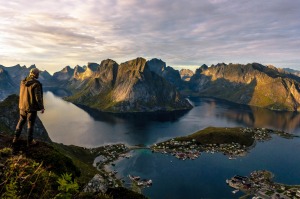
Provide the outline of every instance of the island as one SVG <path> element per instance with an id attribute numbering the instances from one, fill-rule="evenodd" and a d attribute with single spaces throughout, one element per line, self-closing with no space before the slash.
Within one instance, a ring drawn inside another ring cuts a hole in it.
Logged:
<path id="1" fill-rule="evenodd" d="M 229 179 L 225 182 L 231 187 L 235 189 L 232 193 L 236 193 L 237 191 L 241 191 L 246 194 L 241 198 L 247 198 L 253 196 L 252 198 L 278 198 L 282 199 L 295 198 L 300 198 L 300 185 L 287 185 L 273 182 L 274 175 L 269 171 L 265 170 L 252 171 L 249 176 L 244 176 L 236 175 Z"/>
<path id="2" fill-rule="evenodd" d="M 187 136 L 174 138 L 163 142 L 152 145 L 151 148 L 152 152 L 157 152 L 166 154 L 170 154 L 182 160 L 190 159 L 193 160 L 199 157 L 202 152 L 213 153 L 219 152 L 229 157 L 229 159 L 234 159 L 240 156 L 244 156 L 255 146 L 256 142 L 261 142 L 269 140 L 272 138 L 271 134 L 276 134 L 282 137 L 290 139 L 296 136 L 285 132 L 264 128 L 260 128 L 224 127 L 208 127 L 204 129 Z"/>

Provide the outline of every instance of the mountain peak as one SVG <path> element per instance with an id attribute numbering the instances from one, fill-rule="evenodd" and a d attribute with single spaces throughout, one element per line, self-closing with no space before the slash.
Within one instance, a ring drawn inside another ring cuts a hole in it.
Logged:
<path id="1" fill-rule="evenodd" d="M 99 64 L 91 62 L 89 62 L 87 66 L 87 70 L 88 69 L 94 72 L 98 70 L 97 69 L 99 66 Z"/>
<path id="2" fill-rule="evenodd" d="M 61 70 L 62 71 L 56 72 L 53 74 L 53 77 L 61 81 L 64 80 L 68 80 L 72 77 L 73 77 L 74 72 L 74 68 L 73 70 L 70 66 L 67 66 L 65 67 Z"/>
<path id="3" fill-rule="evenodd" d="M 13 67 L 21 67 L 20 64 L 16 64 L 18 65 L 12 66 Z M 24 66 L 23 65 L 23 67 L 24 67 Z M 26 66 L 25 65 L 25 67 L 26 67 Z"/>
<path id="4" fill-rule="evenodd" d="M 208 68 L 209 67 L 205 64 L 203 64 L 203 66 L 202 64 L 200 68 L 203 70 L 207 70 Z"/>
<path id="5" fill-rule="evenodd" d="M 36 65 L 34 64 L 32 65 L 27 69 L 31 69 L 36 68 Z"/>
<path id="6" fill-rule="evenodd" d="M 68 66 L 70 65 L 66 66 L 60 71 L 65 72 L 70 72 L 68 71 L 72 70 L 70 66 Z"/>
<path id="7" fill-rule="evenodd" d="M 191 80 L 190 79 L 194 74 L 194 72 L 192 70 L 188 69 L 181 69 L 180 71 L 180 75 L 182 79 L 182 80 L 187 81 Z"/>
<path id="8" fill-rule="evenodd" d="M 166 63 L 160 59 L 154 58 L 148 61 L 148 65 L 151 71 L 152 71 L 160 75 L 162 72 L 163 71 L 166 69 Z"/>

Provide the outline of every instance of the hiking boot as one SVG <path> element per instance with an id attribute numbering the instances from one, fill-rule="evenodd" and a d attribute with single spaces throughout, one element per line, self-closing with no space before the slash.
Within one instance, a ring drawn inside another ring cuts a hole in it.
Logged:
<path id="1" fill-rule="evenodd" d="M 14 137 L 12 143 L 14 144 L 18 142 L 19 141 L 19 137 L 15 136 Z"/>
<path id="2" fill-rule="evenodd" d="M 33 138 L 32 140 L 27 142 L 27 146 L 33 146 L 37 144 L 37 140 L 36 142 Z"/>

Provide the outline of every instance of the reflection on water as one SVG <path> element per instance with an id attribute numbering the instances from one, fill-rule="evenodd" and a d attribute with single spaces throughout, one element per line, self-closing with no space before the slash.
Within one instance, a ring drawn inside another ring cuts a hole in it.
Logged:
<path id="1" fill-rule="evenodd" d="M 83 139 L 84 136 L 89 127 L 93 123 L 93 119 L 84 111 L 78 108 L 74 105 L 59 98 L 55 96 L 50 92 L 44 94 L 45 111 L 44 115 L 39 113 L 39 116 L 48 132 L 51 139 L 60 143 L 70 144 L 74 144 Z"/>
<path id="2" fill-rule="evenodd" d="M 218 104 L 226 108 L 228 111 L 220 112 L 215 117 L 226 118 L 233 122 L 235 122 L 243 126 L 263 128 L 270 128 L 285 131 L 291 133 L 295 133 L 295 134 L 299 132 L 300 124 L 300 114 L 295 112 L 282 112 L 274 111 L 267 109 L 256 107 L 243 105 L 239 105 L 222 101 Z M 212 101 L 209 103 L 212 109 L 215 109 L 215 101 Z"/>
<path id="3" fill-rule="evenodd" d="M 106 123 L 115 124 L 122 122 L 126 122 L 125 121 L 138 124 L 138 123 L 142 123 L 143 125 L 147 125 L 147 122 L 151 121 L 164 122 L 174 122 L 178 121 L 179 118 L 183 116 L 187 113 L 189 112 L 189 110 L 185 110 L 169 112 L 162 112 L 142 113 L 111 113 L 101 112 L 95 109 L 90 108 L 86 106 L 81 105 L 77 105 L 77 106 L 85 111 L 97 121 L 108 122 Z"/>
<path id="4" fill-rule="evenodd" d="M 192 98 L 190 99 L 194 106 L 193 110 L 167 113 L 137 114 L 110 114 L 97 111 L 89 108 L 76 106 L 71 103 L 65 101 L 49 92 L 45 93 L 46 114 L 39 115 L 48 132 L 51 139 L 56 142 L 67 144 L 72 144 L 89 147 L 93 147 L 110 143 L 117 143 L 121 142 L 133 145 L 138 144 L 148 145 L 174 137 L 179 136 L 187 135 L 209 126 L 226 126 L 231 127 L 235 126 L 258 127 L 262 127 L 288 131 L 291 133 L 299 134 L 299 124 L 300 114 L 289 112 L 276 112 L 265 109 L 230 103 L 223 101 L 210 98 Z"/>
<path id="5" fill-rule="evenodd" d="M 299 114 L 288 112 L 276 112 L 264 109 L 235 104 L 209 98 L 190 98 L 194 106 L 192 110 L 184 112 L 147 114 L 128 114 L 116 115 L 104 113 L 86 108 L 80 108 L 57 97 L 48 91 L 45 96 L 46 113 L 39 115 L 53 141 L 68 144 L 91 147 L 112 143 L 142 144 L 148 145 L 175 137 L 187 135 L 209 126 L 224 127 L 242 126 L 247 127 L 265 127 L 279 130 L 283 130 L 299 135 Z M 121 160 L 115 167 L 122 178 L 130 174 L 153 180 L 153 187 L 144 190 L 144 194 L 151 198 L 171 198 L 176 199 L 187 198 L 239 198 L 238 194 L 233 195 L 230 188 L 226 185 L 225 180 L 237 174 L 242 175 L 247 175 L 254 170 L 267 169 L 274 173 L 278 182 L 290 184 L 299 184 L 300 168 L 300 158 L 298 151 L 300 147 L 299 139 L 283 139 L 275 135 L 271 141 L 257 144 L 246 157 L 230 160 L 222 154 L 202 154 L 198 159 L 191 161 L 181 161 L 171 156 L 165 156 L 147 151 L 134 151 L 135 155 L 130 159 Z"/>
<path id="6" fill-rule="evenodd" d="M 198 159 L 194 160 L 187 160 L 183 161 L 177 159 L 173 156 L 163 154 L 153 153 L 143 150 L 135 151 L 132 158 L 120 160 L 114 168 L 119 172 L 119 176 L 126 176 L 129 174 L 153 180 L 153 186 L 144 190 L 143 193 L 151 199 L 169 198 L 176 199 L 182 199 L 207 198 L 211 199 L 228 198 L 238 198 L 242 196 L 242 193 L 232 194 L 233 189 L 226 185 L 226 180 L 235 175 L 246 175 L 255 170 L 265 169 L 271 171 L 275 174 L 275 178 L 278 182 L 291 185 L 300 184 L 299 178 L 300 174 L 299 165 L 300 167 L 300 157 L 295 149 L 299 149 L 299 139 L 283 139 L 276 136 L 270 142 L 259 143 L 247 156 L 234 160 L 230 160 L 225 156 L 220 153 L 211 154 L 207 153 L 202 153 Z M 125 177 L 125 180 L 129 180 Z"/>

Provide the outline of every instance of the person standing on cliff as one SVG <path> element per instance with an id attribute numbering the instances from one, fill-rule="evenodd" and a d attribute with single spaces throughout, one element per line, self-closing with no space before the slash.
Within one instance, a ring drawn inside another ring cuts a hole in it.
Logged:
<path id="1" fill-rule="evenodd" d="M 30 70 L 30 75 L 20 82 L 20 90 L 19 103 L 20 117 L 18 123 L 16 127 L 15 134 L 13 139 L 13 143 L 16 143 L 18 141 L 24 125 L 27 120 L 27 146 L 35 145 L 37 143 L 36 142 L 33 138 L 33 129 L 37 115 L 37 111 L 41 111 L 41 113 L 44 113 L 43 92 L 42 84 L 37 80 L 39 76 L 40 71 L 36 68 L 34 68 Z"/>

